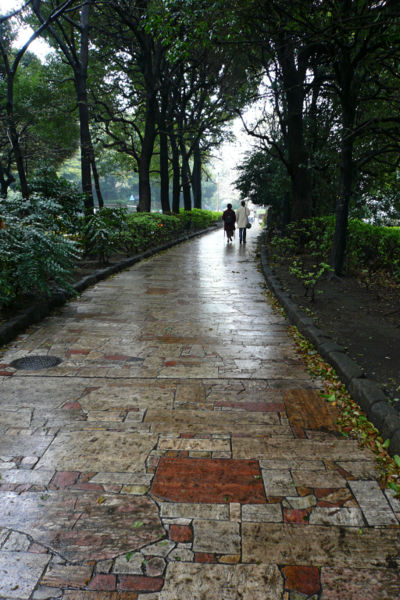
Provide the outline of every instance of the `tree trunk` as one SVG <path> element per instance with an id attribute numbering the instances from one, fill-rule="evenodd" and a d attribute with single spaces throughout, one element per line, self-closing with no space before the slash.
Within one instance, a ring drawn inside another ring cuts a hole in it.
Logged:
<path id="1" fill-rule="evenodd" d="M 167 213 L 171 212 L 169 194 L 169 167 L 168 144 L 168 137 L 166 129 L 166 120 L 165 116 L 166 112 L 166 101 L 163 101 L 159 117 L 159 128 L 160 150 L 160 187 L 161 185 L 160 195 L 162 212 Z"/>
<path id="2" fill-rule="evenodd" d="M 312 200 L 311 187 L 308 166 L 308 154 L 305 146 L 303 120 L 304 82 L 306 70 L 299 57 L 297 57 L 297 67 L 294 47 L 292 41 L 287 39 L 281 39 L 278 45 L 278 57 L 282 72 L 287 109 L 287 122 L 286 143 L 289 159 L 292 196 L 292 202 L 291 219 L 296 220 L 312 216 Z"/>
<path id="3" fill-rule="evenodd" d="M 339 183 L 339 187 L 335 210 L 336 218 L 331 260 L 331 264 L 336 275 L 340 276 L 343 274 L 345 261 L 347 236 L 349 207 L 352 193 L 353 173 L 353 155 L 354 135 L 353 130 L 355 115 L 355 103 L 351 88 L 351 80 L 345 87 L 342 98 L 343 123 L 341 135 L 341 153 Z"/>
<path id="4" fill-rule="evenodd" d="M 192 208 L 191 194 L 190 173 L 190 169 L 188 161 L 187 153 L 183 143 L 181 145 L 181 157 L 182 161 L 181 168 L 181 176 L 184 206 L 184 210 L 190 211 Z"/>
<path id="5" fill-rule="evenodd" d="M 4 167 L 0 164 L 0 197 L 5 198 L 7 197 L 9 186 L 16 180 L 13 176 L 10 171 L 10 166 Z"/>
<path id="6" fill-rule="evenodd" d="M 193 201 L 194 208 L 202 209 L 202 186 L 201 177 L 202 163 L 201 158 L 200 145 L 199 140 L 196 140 L 194 147 L 194 152 L 193 156 L 194 160 L 192 179 Z"/>
<path id="7" fill-rule="evenodd" d="M 91 163 L 92 171 L 94 182 L 96 192 L 99 208 L 103 208 L 104 206 L 104 202 L 101 191 L 99 178 L 96 163 L 94 154 L 92 145 L 91 148 Z"/>
<path id="8" fill-rule="evenodd" d="M 6 103 L 7 121 L 7 132 L 12 148 L 20 182 L 22 198 L 29 198 L 29 191 L 22 150 L 19 142 L 19 138 L 14 119 L 14 100 L 13 93 L 14 77 L 11 73 L 7 73 L 7 99 Z"/>
<path id="9" fill-rule="evenodd" d="M 151 161 L 153 153 L 155 137 L 156 111 L 155 110 L 155 98 L 153 93 L 149 93 L 147 97 L 146 104 L 145 129 L 142 142 L 141 153 L 138 162 L 139 184 L 139 202 L 137 208 L 138 212 L 151 212 L 151 196 L 150 169 Z"/>
<path id="10" fill-rule="evenodd" d="M 172 154 L 173 181 L 172 202 L 172 209 L 174 213 L 178 214 L 180 205 L 180 170 L 179 151 L 174 132 L 170 132 L 170 139 Z"/>

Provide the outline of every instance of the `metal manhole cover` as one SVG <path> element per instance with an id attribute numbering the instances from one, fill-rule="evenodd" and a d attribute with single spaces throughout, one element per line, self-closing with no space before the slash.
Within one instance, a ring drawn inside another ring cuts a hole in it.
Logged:
<path id="1" fill-rule="evenodd" d="M 10 364 L 10 366 L 16 369 L 31 370 L 37 370 L 50 368 L 56 366 L 63 361 L 59 358 L 54 356 L 42 355 L 33 355 L 29 356 L 14 360 Z"/>

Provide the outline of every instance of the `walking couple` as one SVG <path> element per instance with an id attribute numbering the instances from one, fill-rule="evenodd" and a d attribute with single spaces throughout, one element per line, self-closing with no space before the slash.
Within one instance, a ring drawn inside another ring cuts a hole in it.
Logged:
<path id="1" fill-rule="evenodd" d="M 246 244 L 246 232 L 249 222 L 248 218 L 251 211 L 246 206 L 244 201 L 242 201 L 240 206 L 236 212 L 232 209 L 232 204 L 228 204 L 226 209 L 223 213 L 222 218 L 224 222 L 224 229 L 226 233 L 228 243 L 232 241 L 235 229 L 235 222 L 239 230 L 239 244 Z"/>

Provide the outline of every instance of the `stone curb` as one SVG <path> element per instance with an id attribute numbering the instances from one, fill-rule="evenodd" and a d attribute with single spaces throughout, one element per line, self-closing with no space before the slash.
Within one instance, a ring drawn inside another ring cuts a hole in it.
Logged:
<path id="1" fill-rule="evenodd" d="M 6 345 L 31 325 L 39 322 L 47 316 L 53 309 L 66 303 L 73 296 L 68 291 L 58 290 L 49 298 L 39 303 L 33 305 L 17 314 L 12 318 L 0 327 L 0 346 Z M 80 293 L 90 286 L 108 277 L 160 252 L 165 250 L 194 237 L 207 233 L 222 226 L 218 221 L 217 223 L 205 229 L 185 234 L 174 240 L 169 241 L 156 247 L 147 250 L 140 254 L 125 259 L 118 263 L 106 268 L 100 269 L 87 276 L 84 277 L 72 286 L 76 291 Z"/>
<path id="2" fill-rule="evenodd" d="M 299 330 L 315 347 L 321 356 L 334 367 L 340 378 L 346 386 L 354 399 L 367 415 L 369 420 L 376 426 L 384 440 L 389 439 L 390 443 L 388 450 L 391 455 L 400 454 L 400 415 L 388 402 L 388 398 L 376 381 L 367 378 L 361 367 L 349 357 L 344 348 L 335 342 L 331 337 L 316 326 L 313 320 L 300 310 L 290 297 L 283 289 L 279 281 L 269 266 L 266 251 L 266 229 L 260 235 L 260 249 L 262 270 L 267 284 L 269 288 L 284 309 L 291 323 L 296 326 Z"/>

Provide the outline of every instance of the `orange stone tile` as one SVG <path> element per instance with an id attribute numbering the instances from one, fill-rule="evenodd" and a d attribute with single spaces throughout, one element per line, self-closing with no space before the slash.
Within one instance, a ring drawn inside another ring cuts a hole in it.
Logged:
<path id="1" fill-rule="evenodd" d="M 317 567 L 307 566 L 287 566 L 283 568 L 283 572 L 286 582 L 285 588 L 292 591 L 296 591 L 304 594 L 308 596 L 311 595 L 316 594 L 321 590 L 319 569 Z"/>
<path id="2" fill-rule="evenodd" d="M 296 432 L 302 429 L 337 432 L 338 430 L 336 423 L 338 416 L 338 412 L 336 408 L 326 402 L 321 398 L 316 390 L 288 390 L 284 392 L 284 401 L 290 425 Z"/>
<path id="3" fill-rule="evenodd" d="M 169 501 L 178 502 L 223 503 L 227 502 L 250 503 L 254 504 L 261 503 L 266 503 L 266 499 L 260 471 L 258 461 L 254 460 L 212 459 L 198 459 L 161 457 L 152 485 L 151 492 L 158 497 Z"/>

